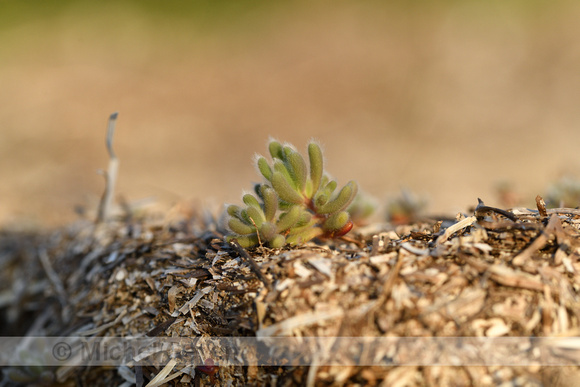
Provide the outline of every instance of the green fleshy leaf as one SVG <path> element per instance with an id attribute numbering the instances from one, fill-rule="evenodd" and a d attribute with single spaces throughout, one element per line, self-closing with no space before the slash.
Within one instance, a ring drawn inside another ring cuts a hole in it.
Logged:
<path id="1" fill-rule="evenodd" d="M 264 202 L 264 209 L 265 219 L 270 222 L 271 222 L 275 219 L 276 213 L 278 209 L 278 203 L 279 199 L 274 189 L 266 185 L 262 185 L 260 190 L 261 190 L 262 197 Z"/>
<path id="2" fill-rule="evenodd" d="M 327 231 L 334 231 L 342 229 L 348 222 L 350 218 L 349 213 L 345 211 L 341 211 L 333 214 L 328 217 L 324 223 L 323 229 Z"/>
<path id="3" fill-rule="evenodd" d="M 350 181 L 350 182 L 346 184 L 335 198 L 323 206 L 317 209 L 317 213 L 326 214 L 337 212 L 342 210 L 346 208 L 352 201 L 356 195 L 358 187 L 354 181 Z"/>
<path id="4" fill-rule="evenodd" d="M 232 231 L 241 235 L 245 235 L 250 234 L 256 231 L 256 229 L 253 225 L 249 225 L 241 221 L 240 219 L 234 217 L 229 219 L 228 224 L 229 227 Z"/>
<path id="5" fill-rule="evenodd" d="M 301 214 L 298 221 L 294 227 L 299 227 L 303 226 L 307 224 L 313 220 L 313 215 L 309 212 L 310 211 L 304 210 Z"/>
<path id="6" fill-rule="evenodd" d="M 229 205 L 227 208 L 227 212 L 230 216 L 240 218 L 240 213 L 241 209 L 239 206 L 235 205 Z"/>
<path id="7" fill-rule="evenodd" d="M 290 203 L 299 204 L 304 204 L 304 200 L 303 196 L 296 191 L 290 184 L 283 174 L 279 172 L 274 172 L 272 178 L 272 183 L 273 187 L 278 195 L 282 200 Z"/>
<path id="8" fill-rule="evenodd" d="M 269 244 L 271 248 L 279 248 L 283 247 L 286 243 L 285 237 L 282 235 L 278 234 L 273 237 L 273 238 L 269 240 Z"/>
<path id="9" fill-rule="evenodd" d="M 313 189 L 313 185 L 312 180 L 308 178 L 306 181 L 304 189 L 304 195 L 309 199 L 311 199 L 312 198 L 314 194 Z"/>
<path id="10" fill-rule="evenodd" d="M 320 191 L 315 195 L 314 202 L 316 208 L 320 208 L 327 204 L 337 186 L 337 182 L 334 180 L 326 183 Z"/>
<path id="11" fill-rule="evenodd" d="M 289 146 L 284 146 L 283 148 L 284 156 L 284 160 L 287 161 L 290 154 L 295 153 L 297 152 L 291 147 Z"/>
<path id="12" fill-rule="evenodd" d="M 278 204 L 279 208 L 279 210 L 283 212 L 287 211 L 297 204 L 287 202 L 283 200 L 280 200 Z"/>
<path id="13" fill-rule="evenodd" d="M 300 233 L 291 235 L 286 238 L 286 242 L 291 245 L 296 245 L 305 243 L 309 241 L 314 238 L 323 234 L 323 230 L 319 227 L 315 227 L 313 228 L 309 228 Z"/>
<path id="14" fill-rule="evenodd" d="M 226 237 L 226 242 L 230 242 L 234 239 L 236 239 L 241 247 L 246 248 L 250 248 L 259 244 L 259 240 L 256 233 L 253 234 L 249 235 L 233 235 Z"/>
<path id="15" fill-rule="evenodd" d="M 316 208 L 319 208 L 323 206 L 327 203 L 329 198 L 327 194 L 323 191 L 323 192 L 318 193 L 314 199 L 314 204 Z"/>
<path id="16" fill-rule="evenodd" d="M 328 176 L 327 175 L 323 175 L 319 186 L 318 191 L 321 191 L 326 187 L 330 180 Z"/>
<path id="17" fill-rule="evenodd" d="M 293 176 L 287 165 L 282 161 L 280 160 L 275 160 L 273 164 L 274 172 L 274 173 L 278 172 L 278 173 L 282 174 L 289 184 L 289 185 L 295 189 L 297 186 Z M 273 180 L 273 175 L 272 178 Z"/>
<path id="18" fill-rule="evenodd" d="M 281 214 L 279 219 L 276 225 L 277 227 L 277 232 L 281 233 L 282 232 L 290 228 L 296 224 L 300 220 L 301 212 L 301 208 L 298 206 L 294 206 L 287 212 Z"/>
<path id="19" fill-rule="evenodd" d="M 302 224 L 297 224 L 289 230 L 289 235 L 293 235 L 302 233 L 306 230 L 311 228 L 315 226 L 319 223 L 319 219 L 312 218 L 309 222 Z"/>
<path id="20" fill-rule="evenodd" d="M 267 180 L 271 180 L 272 172 L 273 174 L 272 170 L 267 161 L 264 157 L 259 157 L 257 161 L 258 169 Z"/>
<path id="21" fill-rule="evenodd" d="M 284 153 L 282 145 L 278 142 L 274 140 L 272 140 L 269 144 L 269 151 L 273 159 L 278 159 L 283 160 L 284 158 Z"/>
<path id="22" fill-rule="evenodd" d="M 251 206 L 246 209 L 248 215 L 253 221 L 254 224 L 255 222 L 256 227 L 260 228 L 265 220 L 265 218 L 264 214 L 262 210 L 252 206 Z"/>
<path id="23" fill-rule="evenodd" d="M 321 191 L 328 197 L 331 197 L 338 184 L 337 183 L 335 180 L 332 180 L 328 182 Z"/>
<path id="24" fill-rule="evenodd" d="M 239 219 L 248 224 L 252 224 L 252 222 L 249 216 L 248 217 L 247 209 L 242 209 L 239 214 Z"/>
<path id="25" fill-rule="evenodd" d="M 316 193 L 320 187 L 323 174 L 323 160 L 322 151 L 319 145 L 311 141 L 308 146 L 308 151 L 310 166 L 310 178 L 312 182 L 312 192 Z"/>
<path id="26" fill-rule="evenodd" d="M 253 195 L 249 194 L 245 194 L 242 199 L 244 203 L 248 206 L 259 208 L 261 208 L 260 204 L 256 198 Z"/>
<path id="27" fill-rule="evenodd" d="M 291 166 L 294 179 L 296 183 L 297 187 L 300 191 L 304 191 L 305 186 L 307 177 L 307 169 L 306 164 L 302 156 L 297 152 L 291 152 L 287 157 L 288 162 Z"/>
<path id="28" fill-rule="evenodd" d="M 277 226 L 269 222 L 265 222 L 261 225 L 260 230 L 260 234 L 261 238 L 265 240 L 269 240 L 273 238 L 276 234 L 277 232 Z"/>

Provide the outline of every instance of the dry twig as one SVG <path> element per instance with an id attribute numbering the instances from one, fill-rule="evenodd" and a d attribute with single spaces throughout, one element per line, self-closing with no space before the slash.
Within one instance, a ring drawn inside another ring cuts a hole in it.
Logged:
<path id="1" fill-rule="evenodd" d="M 271 283 L 269 279 L 262 273 L 259 267 L 253 258 L 244 248 L 240 246 L 236 239 L 233 239 L 230 243 L 243 258 L 247 261 L 254 272 L 267 288 L 271 288 Z"/>
<path id="2" fill-rule="evenodd" d="M 116 183 L 118 171 L 119 161 L 114 152 L 112 145 L 118 112 L 116 112 L 110 115 L 108 124 L 106 141 L 106 145 L 109 156 L 109 163 L 107 171 L 103 171 L 105 178 L 105 189 L 99 205 L 98 214 L 96 222 L 100 223 L 104 221 L 108 218 Z"/>

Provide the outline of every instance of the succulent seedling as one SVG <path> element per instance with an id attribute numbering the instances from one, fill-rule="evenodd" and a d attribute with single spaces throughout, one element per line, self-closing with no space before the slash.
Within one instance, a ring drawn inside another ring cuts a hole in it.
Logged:
<path id="1" fill-rule="evenodd" d="M 375 199 L 368 195 L 359 191 L 353 201 L 347 209 L 350 215 L 351 221 L 357 226 L 364 226 L 368 224 L 369 219 L 376 211 L 378 206 Z"/>
<path id="2" fill-rule="evenodd" d="M 405 189 L 403 189 L 400 196 L 390 200 L 387 206 L 387 220 L 397 225 L 404 224 L 408 224 L 416 221 L 427 204 L 426 200 L 415 195 L 411 192 Z"/>
<path id="3" fill-rule="evenodd" d="M 580 181 L 570 176 L 565 176 L 550 186 L 547 193 L 546 201 L 550 207 L 566 207 L 575 208 L 580 205 Z"/>
<path id="4" fill-rule="evenodd" d="M 357 194 L 358 187 L 355 181 L 348 182 L 344 187 L 337 191 L 338 184 L 323 172 L 323 157 L 321 147 L 315 142 L 308 143 L 308 166 L 303 156 L 291 146 L 273 140 L 268 144 L 272 161 L 268 163 L 268 159 L 259 155 L 256 159 L 258 169 L 266 181 L 255 186 L 255 195 L 245 193 L 243 200 L 245 207 L 231 205 L 226 209 L 230 217 L 228 224 L 232 232 L 227 238 L 228 242 L 235 238 L 242 247 L 247 248 L 264 243 L 273 248 L 304 243 L 314 238 L 332 238 L 344 235 L 354 227 L 347 209 Z"/>

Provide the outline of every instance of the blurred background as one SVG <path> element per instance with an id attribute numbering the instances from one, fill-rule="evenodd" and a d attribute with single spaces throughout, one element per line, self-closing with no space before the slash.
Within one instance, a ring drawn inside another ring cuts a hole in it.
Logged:
<path id="1" fill-rule="evenodd" d="M 95 210 L 105 182 L 96 171 L 107 167 L 108 158 L 104 144 L 108 115 L 119 110 L 114 148 L 121 161 L 117 192 L 130 202 L 152 197 L 168 205 L 187 199 L 206 204 L 239 203 L 243 189 L 248 191 L 259 178 L 252 161 L 254 153 L 265 153 L 269 136 L 290 142 L 303 151 L 308 140 L 316 137 L 325 147 L 326 169 L 342 184 L 353 178 L 381 203 L 405 188 L 429 199 L 429 212 L 454 214 L 476 204 L 479 196 L 489 205 L 499 205 L 498 186 L 518 193 L 526 205 L 562 175 L 577 175 L 580 170 L 580 3 L 573 1 L 324 2 L 208 1 L 191 2 L 165 1 L 0 1 L 0 224 L 58 225 L 76 219 L 75 206 Z"/>

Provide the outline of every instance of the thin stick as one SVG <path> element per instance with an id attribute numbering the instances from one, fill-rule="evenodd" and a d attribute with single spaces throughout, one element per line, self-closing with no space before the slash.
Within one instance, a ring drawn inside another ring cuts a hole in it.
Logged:
<path id="1" fill-rule="evenodd" d="M 445 229 L 444 233 L 437 238 L 436 244 L 439 245 L 445 242 L 456 232 L 470 226 L 477 221 L 476 216 L 471 216 L 460 221 Z"/>
<path id="2" fill-rule="evenodd" d="M 263 247 L 260 236 L 259 230 L 255 222 L 252 217 L 249 217 L 249 218 L 256 230 L 256 232 L 260 248 L 261 249 L 263 249 Z"/>
<path id="3" fill-rule="evenodd" d="M 235 238 L 229 242 L 238 252 L 245 260 L 249 262 L 251 268 L 262 282 L 266 285 L 270 289 L 271 283 L 268 278 L 264 276 L 256 262 L 238 242 Z"/>
<path id="4" fill-rule="evenodd" d="M 373 309 L 380 308 L 386 303 L 390 296 L 395 282 L 399 276 L 400 271 L 403 265 L 404 256 L 403 258 L 399 252 L 395 265 L 389 270 L 386 276 L 382 290 Z"/>
<path id="5" fill-rule="evenodd" d="M 567 236 L 562 226 L 562 224 L 559 218 L 556 214 L 552 214 L 547 225 L 538 237 L 516 256 L 511 262 L 515 266 L 521 266 L 535 254 L 539 250 L 546 246 L 549 241 L 553 238 L 556 238 L 557 242 L 561 244 L 566 242 Z"/>
<path id="6" fill-rule="evenodd" d="M 572 216 L 580 216 L 580 209 L 574 208 L 550 208 L 545 210 L 547 214 L 565 215 Z M 511 209 L 519 216 L 528 215 L 535 216 L 539 214 L 538 210 L 529 209 L 527 208 L 520 207 Z"/>
<path id="7" fill-rule="evenodd" d="M 45 272 L 49 280 L 53 286 L 56 293 L 60 302 L 63 306 L 66 305 L 67 295 L 62 282 L 60 278 L 53 268 L 46 250 L 40 249 L 38 252 L 38 257 Z"/>
<path id="8" fill-rule="evenodd" d="M 107 150 L 109 154 L 109 163 L 107 171 L 103 173 L 105 177 L 105 189 L 99 205 L 98 214 L 96 222 L 100 223 L 104 221 L 108 218 L 110 211 L 113 196 L 117 177 L 119 161 L 113 150 L 112 144 L 118 112 L 114 112 L 109 118 L 107 131 L 106 144 Z"/>
<path id="9" fill-rule="evenodd" d="M 338 238 L 348 243 L 352 243 L 356 244 L 359 248 L 363 248 L 366 247 L 366 244 L 362 242 L 348 236 L 342 236 Z"/>
<path id="10" fill-rule="evenodd" d="M 478 218 L 480 213 L 485 212 L 495 212 L 502 215 L 507 218 L 515 222 L 518 220 L 516 216 L 514 214 L 504 210 L 498 208 L 487 206 L 484 204 L 482 200 L 478 198 L 478 204 L 475 210 L 475 214 Z"/>

